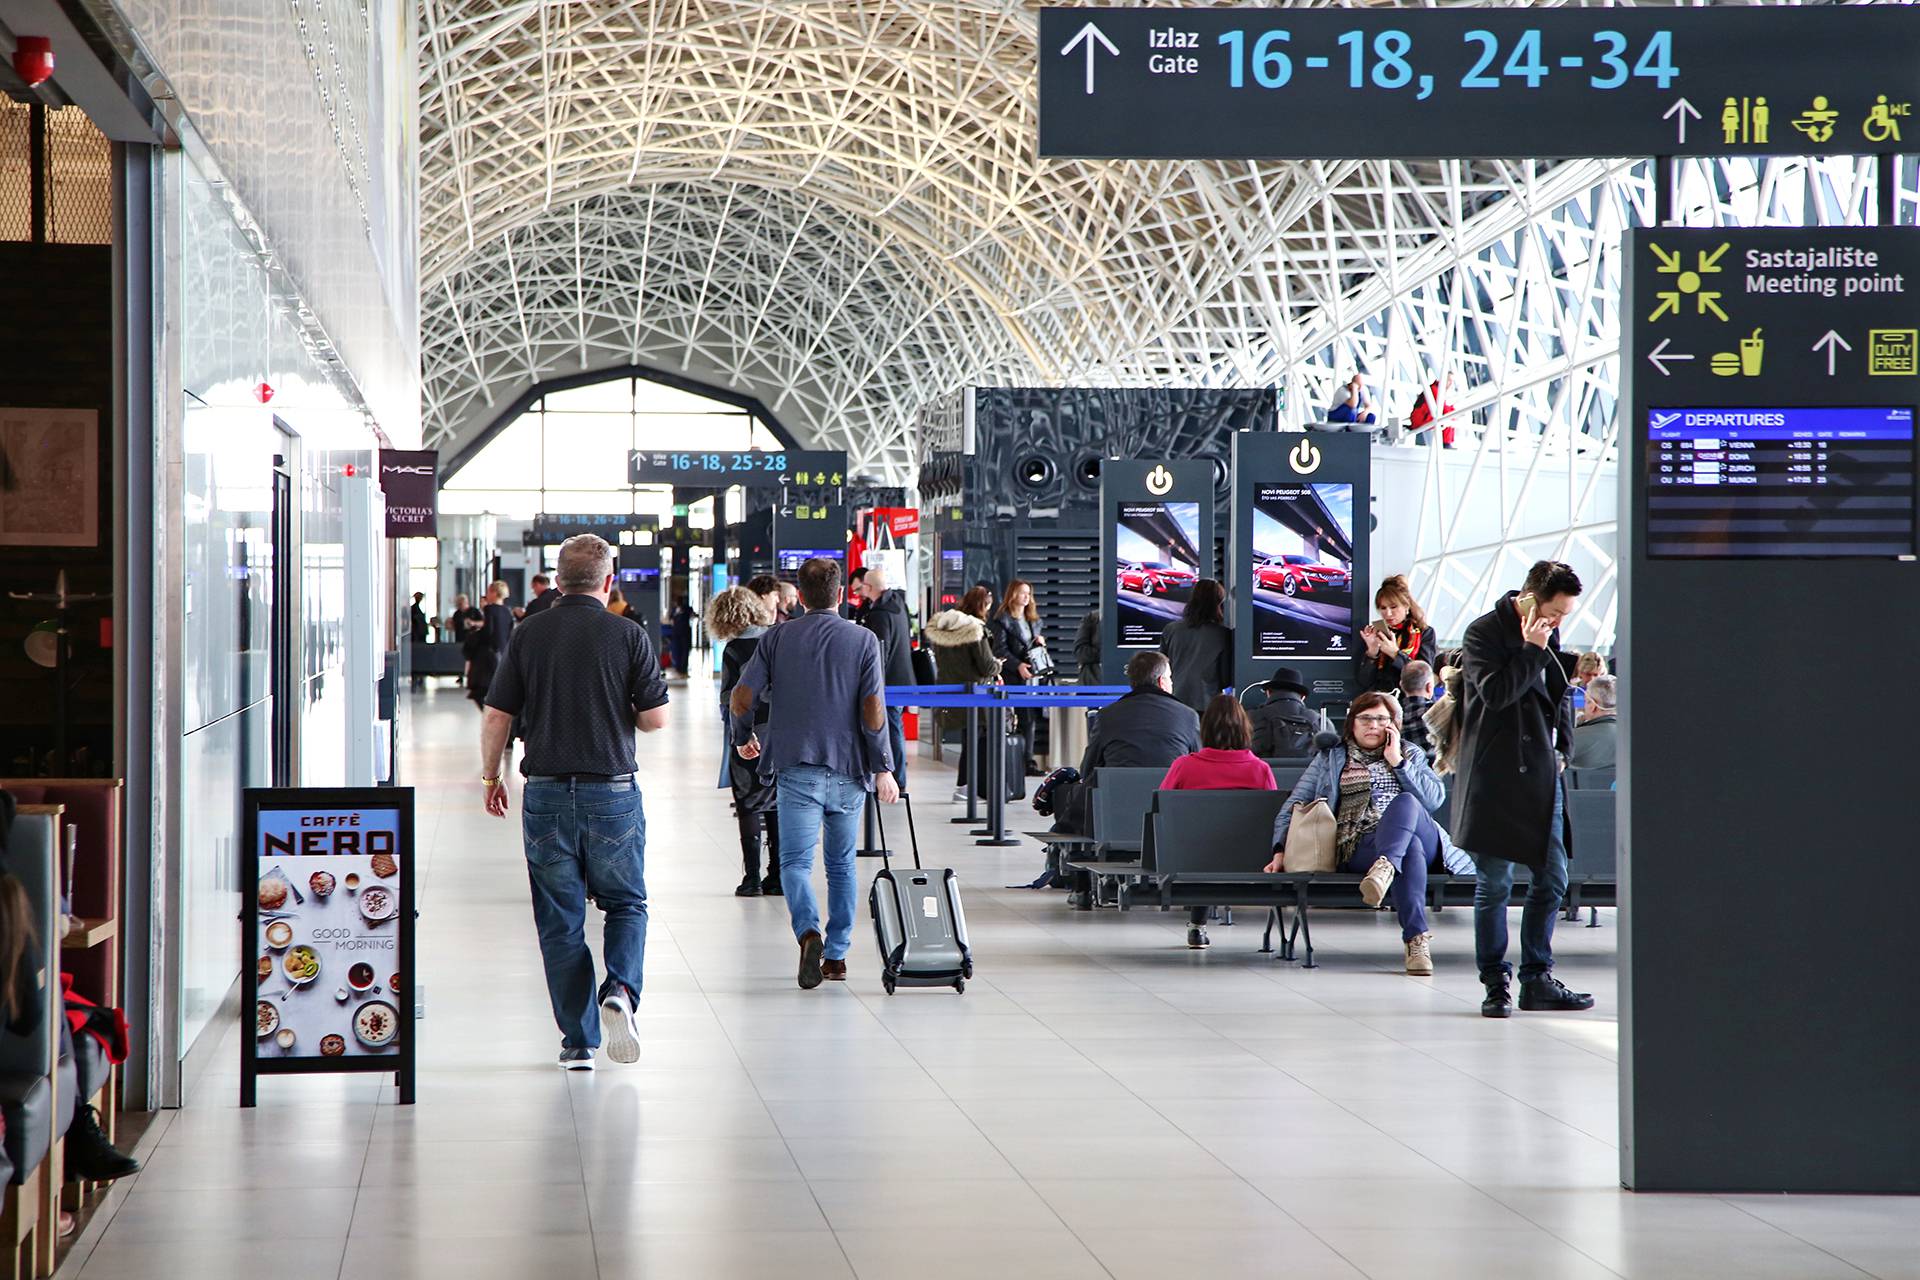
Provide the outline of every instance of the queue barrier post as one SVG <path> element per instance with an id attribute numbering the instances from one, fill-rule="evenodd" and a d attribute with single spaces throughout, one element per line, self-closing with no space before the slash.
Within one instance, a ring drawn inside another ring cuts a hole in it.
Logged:
<path id="1" fill-rule="evenodd" d="M 960 780 L 967 793 L 965 814 L 950 820 L 954 824 L 971 825 L 979 821 L 977 779 L 980 767 L 979 732 L 979 708 L 970 704 L 964 708 L 964 722 L 963 759 L 968 763 Z M 969 699 L 978 693 L 979 686 L 970 682 L 965 687 Z"/>
<path id="2" fill-rule="evenodd" d="M 1005 810 L 1007 782 L 1005 745 L 1007 708 L 1004 697 L 991 707 L 988 718 L 989 757 L 988 768 L 989 787 L 987 825 L 975 844 L 993 847 L 1015 846 L 1019 841 L 1007 836 L 1005 830 Z"/>

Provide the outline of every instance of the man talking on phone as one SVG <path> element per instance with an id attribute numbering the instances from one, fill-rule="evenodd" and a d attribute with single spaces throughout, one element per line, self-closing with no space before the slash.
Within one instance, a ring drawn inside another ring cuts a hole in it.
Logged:
<path id="1" fill-rule="evenodd" d="M 1463 653 L 1454 837 L 1479 863 L 1474 908 L 1476 960 L 1485 992 L 1482 1015 L 1499 1019 L 1512 1015 L 1507 914 L 1516 863 L 1531 868 L 1531 880 L 1522 915 L 1519 1007 L 1523 1010 L 1586 1010 L 1595 1004 L 1592 995 L 1570 991 L 1553 976 L 1552 933 L 1567 886 L 1571 833 L 1567 817 L 1562 772 L 1571 753 L 1572 725 L 1566 670 L 1559 657 L 1558 628 L 1575 606 L 1583 584 L 1566 563 L 1544 560 L 1534 563 L 1520 591 L 1508 593 L 1467 628 Z"/>

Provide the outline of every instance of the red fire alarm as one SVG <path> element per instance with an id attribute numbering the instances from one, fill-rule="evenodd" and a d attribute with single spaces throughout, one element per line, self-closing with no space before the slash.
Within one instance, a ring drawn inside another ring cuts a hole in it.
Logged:
<path id="1" fill-rule="evenodd" d="M 55 61 L 50 38 L 42 36 L 19 36 L 11 63 L 16 73 L 29 87 L 38 86 L 51 78 L 55 68 Z"/>
<path id="2" fill-rule="evenodd" d="M 256 385 L 255 392 L 257 400 L 263 405 L 269 402 L 275 393 L 270 384 L 263 382 Z"/>

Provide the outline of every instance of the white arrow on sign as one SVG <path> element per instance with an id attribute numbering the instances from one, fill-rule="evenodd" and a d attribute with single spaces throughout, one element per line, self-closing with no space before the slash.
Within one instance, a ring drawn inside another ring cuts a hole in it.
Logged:
<path id="1" fill-rule="evenodd" d="M 1691 360 L 1695 358 L 1692 354 L 1666 352 L 1672 339 L 1663 338 L 1661 342 L 1647 354 L 1648 361 L 1664 376 L 1670 376 L 1670 371 L 1666 366 L 1666 362 Z"/>
<path id="2" fill-rule="evenodd" d="M 1678 142 L 1683 145 L 1686 141 L 1687 117 L 1690 116 L 1697 121 L 1701 116 L 1686 97 L 1681 97 L 1663 114 L 1662 119 L 1672 119 L 1677 115 Z"/>
<path id="3" fill-rule="evenodd" d="M 1119 50 L 1093 22 L 1089 21 L 1079 31 L 1060 51 L 1062 55 L 1070 55 L 1077 46 L 1085 45 L 1086 72 L 1085 77 L 1085 94 L 1092 95 L 1095 89 L 1095 42 L 1104 47 L 1110 55 L 1118 56 Z"/>
<path id="4" fill-rule="evenodd" d="M 1811 349 L 1817 352 L 1824 348 L 1828 357 L 1827 375 L 1835 377 L 1837 349 L 1853 350 L 1851 346 L 1833 330 L 1829 330 Z"/>

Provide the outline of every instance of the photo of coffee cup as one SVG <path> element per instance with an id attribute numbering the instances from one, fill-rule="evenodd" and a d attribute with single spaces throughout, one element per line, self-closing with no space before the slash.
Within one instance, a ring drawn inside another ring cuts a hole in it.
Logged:
<path id="1" fill-rule="evenodd" d="M 285 948 L 292 942 L 293 929 L 289 921 L 277 920 L 269 923 L 265 931 L 265 936 L 268 946 L 278 951 Z"/>
<path id="2" fill-rule="evenodd" d="M 364 961 L 352 965 L 348 972 L 348 984 L 355 992 L 363 992 L 371 988 L 375 980 L 374 968 Z"/>
<path id="3" fill-rule="evenodd" d="M 349 894 L 357 893 L 362 879 L 357 872 L 348 872 L 343 878 L 342 882 Z"/>
<path id="4" fill-rule="evenodd" d="M 276 1035 L 276 1042 L 282 1051 L 291 1051 L 296 1041 L 296 1034 L 292 1028 L 282 1027 Z"/>

